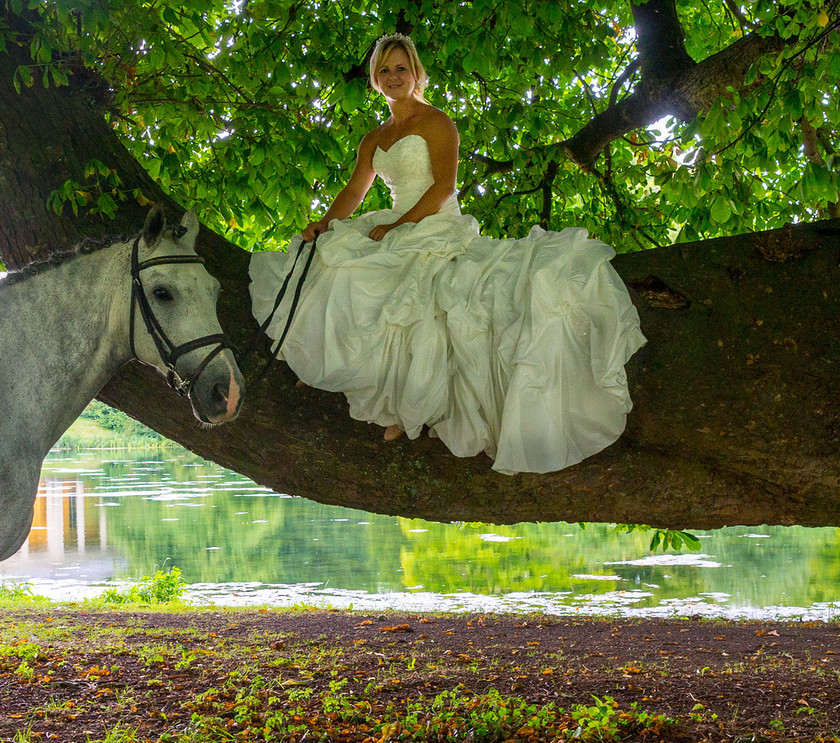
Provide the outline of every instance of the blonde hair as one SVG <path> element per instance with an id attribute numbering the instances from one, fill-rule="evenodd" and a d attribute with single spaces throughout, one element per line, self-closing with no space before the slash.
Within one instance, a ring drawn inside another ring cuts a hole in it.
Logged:
<path id="1" fill-rule="evenodd" d="M 402 49 L 407 55 L 409 62 L 409 68 L 416 81 L 414 95 L 418 100 L 426 102 L 423 94 L 428 83 L 428 77 L 414 45 L 409 37 L 398 33 L 382 36 L 377 42 L 370 59 L 369 73 L 371 86 L 378 92 L 382 93 L 376 82 L 376 72 L 382 65 L 390 52 L 396 49 Z"/>

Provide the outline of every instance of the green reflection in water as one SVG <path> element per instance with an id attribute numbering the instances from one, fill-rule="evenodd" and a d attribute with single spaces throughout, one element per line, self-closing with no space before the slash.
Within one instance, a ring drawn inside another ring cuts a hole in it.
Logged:
<path id="1" fill-rule="evenodd" d="M 771 527 L 731 528 L 699 533 L 703 540 L 700 554 L 649 554 L 647 533 L 615 534 L 607 524 L 593 524 L 584 529 L 565 523 L 522 524 L 511 526 L 443 524 L 384 516 L 271 494 L 238 475 L 185 453 L 120 451 L 74 453 L 71 461 L 55 452 L 44 465 L 46 513 L 57 513 L 56 498 L 63 499 L 63 550 L 69 556 L 108 554 L 114 562 L 113 578 L 145 575 L 167 560 L 181 568 L 188 583 L 250 582 L 276 584 L 317 583 L 332 588 L 380 592 L 420 590 L 438 593 L 467 592 L 489 595 L 529 592 L 569 593 L 570 601 L 624 591 L 648 592 L 636 606 L 653 606 L 666 601 L 726 593 L 730 606 L 806 606 L 840 599 L 840 530 L 831 528 Z M 29 556 L 51 551 L 32 534 Z M 50 530 L 42 524 L 40 536 Z"/>

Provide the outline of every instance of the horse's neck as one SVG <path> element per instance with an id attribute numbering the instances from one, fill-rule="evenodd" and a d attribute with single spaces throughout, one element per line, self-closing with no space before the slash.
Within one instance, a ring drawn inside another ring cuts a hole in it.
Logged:
<path id="1" fill-rule="evenodd" d="M 25 434 L 33 446 L 50 448 L 129 355 L 125 318 L 128 310 L 127 297 L 130 284 L 126 246 L 116 246 L 73 260 L 6 288 L 0 294 L 0 381 L 0 402 L 8 396 L 0 407 L 10 410 L 24 408 L 18 424 L 29 429 Z"/>

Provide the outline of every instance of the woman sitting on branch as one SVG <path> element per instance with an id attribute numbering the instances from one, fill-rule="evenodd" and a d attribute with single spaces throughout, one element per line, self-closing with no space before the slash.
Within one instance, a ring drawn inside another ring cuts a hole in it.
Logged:
<path id="1" fill-rule="evenodd" d="M 297 306 L 277 357 L 286 361 L 304 384 L 346 394 L 352 417 L 385 427 L 385 439 L 419 436 L 424 426 L 460 458 L 486 452 L 498 472 L 550 472 L 570 466 L 610 445 L 622 434 L 630 407 L 624 363 L 645 342 L 628 292 L 609 262 L 615 251 L 577 227 L 551 233 L 534 226 L 526 238 L 500 240 L 480 235 L 474 217 L 461 214 L 455 191 L 460 137 L 448 115 L 428 104 L 422 95 L 428 78 L 412 41 L 399 33 L 380 38 L 370 60 L 370 85 L 387 100 L 391 116 L 362 139 L 352 176 L 321 219 L 310 223 L 292 243 L 289 253 L 257 253 L 251 260 L 253 314 L 261 324 L 268 320 L 283 282 L 295 284 L 306 261 L 295 259 L 302 241 L 319 240 Z M 378 175 L 389 185 L 393 207 L 351 218 Z M 288 292 L 266 328 L 275 341 L 282 337 L 292 299 Z"/>

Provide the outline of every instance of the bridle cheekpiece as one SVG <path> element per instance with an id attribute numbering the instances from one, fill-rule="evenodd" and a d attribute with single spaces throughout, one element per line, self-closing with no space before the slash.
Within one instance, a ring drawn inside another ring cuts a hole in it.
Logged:
<path id="1" fill-rule="evenodd" d="M 201 337 L 177 346 L 169 339 L 154 312 L 144 291 L 140 274 L 142 270 L 157 265 L 195 263 L 204 264 L 204 259 L 197 255 L 166 255 L 139 261 L 139 244 L 142 236 L 138 236 L 132 245 L 131 258 L 132 295 L 131 301 L 129 337 L 132 357 L 137 358 L 134 339 L 136 307 L 140 308 L 140 313 L 149 334 L 152 338 L 167 370 L 167 382 L 181 396 L 189 396 L 193 386 L 200 375 L 214 358 L 226 348 L 235 350 L 225 334 L 213 334 Z M 201 362 L 193 374 L 185 379 L 177 371 L 176 364 L 181 356 L 196 349 L 212 345 L 216 345 Z"/>

